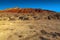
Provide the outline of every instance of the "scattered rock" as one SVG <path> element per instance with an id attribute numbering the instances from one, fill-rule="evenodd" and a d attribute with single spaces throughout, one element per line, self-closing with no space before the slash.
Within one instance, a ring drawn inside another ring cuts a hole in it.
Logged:
<path id="1" fill-rule="evenodd" d="M 55 32 L 56 35 L 60 37 L 60 33 Z"/>
<path id="2" fill-rule="evenodd" d="M 18 35 L 19 38 L 23 37 L 21 36 L 23 35 Z"/>
<path id="3" fill-rule="evenodd" d="M 48 16 L 48 19 L 51 20 L 50 16 Z"/>
<path id="4" fill-rule="evenodd" d="M 24 20 L 29 20 L 29 18 L 24 18 Z"/>
<path id="5" fill-rule="evenodd" d="M 57 37 L 57 34 L 54 32 L 50 32 L 50 36 L 51 34 L 53 38 Z"/>
<path id="6" fill-rule="evenodd" d="M 41 30 L 41 33 L 44 34 L 48 34 L 45 30 Z"/>
<path id="7" fill-rule="evenodd" d="M 19 20 L 23 20 L 23 17 L 19 17 Z"/>
<path id="8" fill-rule="evenodd" d="M 15 18 L 13 17 L 9 17 L 9 20 L 15 20 Z"/>
<path id="9" fill-rule="evenodd" d="M 49 39 L 44 37 L 40 37 L 41 40 L 51 40 Z"/>

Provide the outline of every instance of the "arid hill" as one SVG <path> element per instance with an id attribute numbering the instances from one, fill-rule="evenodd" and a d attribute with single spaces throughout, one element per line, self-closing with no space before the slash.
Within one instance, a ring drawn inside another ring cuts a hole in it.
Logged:
<path id="1" fill-rule="evenodd" d="M 60 13 L 48 10 L 37 9 L 29 8 L 7 8 L 9 9 L 1 10 L 0 11 L 0 40 L 60 40 Z"/>

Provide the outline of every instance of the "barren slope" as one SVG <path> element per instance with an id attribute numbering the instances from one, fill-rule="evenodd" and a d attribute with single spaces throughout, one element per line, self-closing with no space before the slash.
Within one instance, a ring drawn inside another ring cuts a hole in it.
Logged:
<path id="1" fill-rule="evenodd" d="M 11 8 L 13 9 L 9 9 L 0 11 L 0 40 L 60 40 L 60 14 L 52 11 L 44 10 L 39 9 L 35 9 L 27 8 L 29 9 L 25 8 L 27 9 L 15 8 Z"/>

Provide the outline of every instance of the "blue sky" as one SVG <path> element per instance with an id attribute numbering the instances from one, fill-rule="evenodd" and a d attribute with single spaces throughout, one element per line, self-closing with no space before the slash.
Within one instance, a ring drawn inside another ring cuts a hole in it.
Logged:
<path id="1" fill-rule="evenodd" d="M 21 8 L 39 8 L 43 9 L 50 10 L 58 12 L 60 12 L 60 0 L 0 0 L 0 10 L 2 10 L 8 8 L 20 7 Z"/>

